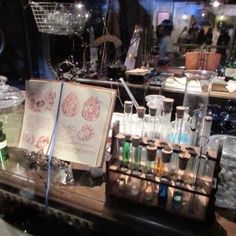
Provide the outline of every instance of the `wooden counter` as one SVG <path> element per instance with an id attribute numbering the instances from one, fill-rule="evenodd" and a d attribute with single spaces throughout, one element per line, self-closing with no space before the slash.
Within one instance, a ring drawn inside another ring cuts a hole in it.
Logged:
<path id="1" fill-rule="evenodd" d="M 127 82 L 128 87 L 136 89 L 149 89 L 147 90 L 154 92 L 152 93 L 158 94 L 162 89 L 162 92 L 166 92 L 183 94 L 185 92 L 184 91 L 179 89 L 173 88 L 162 88 L 158 86 L 152 86 L 148 83 L 147 82 L 143 84 L 135 84 Z M 111 80 L 107 80 L 103 78 L 99 79 L 94 79 L 78 78 L 77 81 L 81 83 L 89 84 L 94 85 L 105 87 L 115 88 L 119 87 L 123 87 L 123 85 L 117 80 L 118 81 Z M 231 93 L 224 91 L 211 91 L 210 96 L 214 98 L 232 99 L 236 99 L 236 92 Z"/>
<path id="2" fill-rule="evenodd" d="M 101 232 L 105 235 L 133 235 L 134 233 L 140 235 L 156 235 L 157 231 L 159 235 L 184 235 L 188 236 L 193 235 L 212 235 L 217 236 L 223 235 L 234 236 L 236 231 L 236 223 L 228 220 L 223 216 L 224 211 L 217 211 L 216 218 L 211 226 L 205 226 L 197 222 L 192 222 L 169 215 L 155 209 L 150 210 L 124 203 L 119 202 L 110 202 L 105 200 L 105 185 L 102 181 L 100 185 L 96 184 L 94 180 L 87 172 L 82 172 L 76 177 L 76 181 L 70 184 L 62 184 L 62 175 L 59 175 L 60 171 L 53 169 L 52 174 L 52 182 L 49 197 L 49 207 L 47 212 L 44 206 L 45 186 L 47 175 L 47 171 L 36 168 L 32 165 L 32 161 L 25 158 L 23 150 L 12 148 L 10 150 L 10 157 L 7 162 L 1 163 L 0 172 L 0 199 L 9 199 L 16 202 L 21 205 L 30 206 L 38 211 L 48 213 L 59 218 L 77 225 L 83 225 L 90 229 Z"/>

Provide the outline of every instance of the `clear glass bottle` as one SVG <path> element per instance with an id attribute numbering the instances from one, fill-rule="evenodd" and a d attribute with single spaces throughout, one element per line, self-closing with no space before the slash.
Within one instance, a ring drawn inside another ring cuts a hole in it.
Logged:
<path id="1" fill-rule="evenodd" d="M 211 131 L 212 123 L 212 117 L 210 116 L 205 116 L 203 120 L 202 126 L 199 137 L 199 141 L 198 143 L 201 148 L 201 155 L 203 154 L 204 156 L 207 152 L 207 149 L 208 145 L 207 144 L 209 143 L 209 139 Z"/>
<path id="2" fill-rule="evenodd" d="M 8 158 L 8 150 L 6 136 L 3 132 L 3 124 L 0 120 L 0 162 L 6 161 Z"/>
<path id="3" fill-rule="evenodd" d="M 138 170 L 141 164 L 141 158 L 142 150 L 140 144 L 139 146 L 140 142 L 140 138 L 141 140 L 140 136 L 132 136 L 132 145 L 131 158 L 132 166 L 134 170 Z"/>
<path id="4" fill-rule="evenodd" d="M 155 106 L 151 106 L 153 105 L 149 106 L 149 114 L 148 129 L 148 137 L 149 139 L 153 139 L 157 138 L 156 131 L 155 133 L 156 127 L 156 115 L 157 107 Z"/>
<path id="5" fill-rule="evenodd" d="M 144 135 L 144 121 L 146 108 L 142 106 L 140 106 L 139 108 L 138 106 L 137 113 L 136 127 L 135 134 L 141 137 L 145 136 Z"/>
<path id="6" fill-rule="evenodd" d="M 123 132 L 125 134 L 131 134 L 132 128 L 132 121 L 133 107 L 133 103 L 130 101 L 125 101 L 124 104 L 124 115 Z"/>
<path id="7" fill-rule="evenodd" d="M 172 130 L 171 120 L 171 116 L 174 100 L 174 99 L 169 98 L 165 98 L 163 102 L 163 111 L 160 122 L 160 129 L 159 127 L 160 133 L 160 137 L 162 140 L 169 141 L 171 135 L 173 131 Z"/>
<path id="8" fill-rule="evenodd" d="M 155 172 L 154 170 L 155 168 L 156 160 L 157 146 L 153 145 L 149 145 L 146 147 L 147 153 L 146 165 L 147 171 L 147 176 L 149 177 L 153 177 Z"/>

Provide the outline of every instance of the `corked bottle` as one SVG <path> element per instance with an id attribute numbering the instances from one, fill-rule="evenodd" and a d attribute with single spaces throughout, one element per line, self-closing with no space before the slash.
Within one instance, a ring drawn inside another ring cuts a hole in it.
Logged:
<path id="1" fill-rule="evenodd" d="M 137 114 L 136 127 L 135 134 L 141 137 L 145 136 L 144 135 L 144 121 L 146 108 L 142 106 L 139 106 L 137 109 Z"/>

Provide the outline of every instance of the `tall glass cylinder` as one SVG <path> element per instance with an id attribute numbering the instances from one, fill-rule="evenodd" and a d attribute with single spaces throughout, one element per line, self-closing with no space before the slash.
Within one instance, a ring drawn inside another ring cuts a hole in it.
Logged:
<path id="1" fill-rule="evenodd" d="M 183 106 L 189 107 L 189 114 L 191 118 L 192 141 L 192 145 L 196 146 L 197 144 L 197 138 L 199 134 L 202 123 L 203 118 L 206 114 L 209 101 L 209 98 L 213 79 L 216 75 L 215 73 L 211 71 L 201 70 L 186 70 L 185 72 L 186 78 L 186 82 Z"/>
<path id="2" fill-rule="evenodd" d="M 131 134 L 132 119 L 133 109 L 133 103 L 130 101 L 125 101 L 124 104 L 124 120 L 123 129 L 123 133 L 127 134 Z"/>

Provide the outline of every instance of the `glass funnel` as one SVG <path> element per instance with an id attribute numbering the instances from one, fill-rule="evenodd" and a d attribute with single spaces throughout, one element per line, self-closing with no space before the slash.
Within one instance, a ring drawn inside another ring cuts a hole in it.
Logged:
<path id="1" fill-rule="evenodd" d="M 191 132 L 192 132 L 191 136 L 192 142 L 191 140 L 191 145 L 197 145 L 197 141 L 202 122 L 204 116 L 206 115 L 212 83 L 213 78 L 217 75 L 212 71 L 200 70 L 186 70 L 185 72 L 186 80 L 185 91 L 183 103 L 183 106 L 188 107 L 188 111 L 190 116 L 191 123 L 190 128 L 191 126 Z"/>
<path id="2" fill-rule="evenodd" d="M 7 78 L 4 76 L 0 76 L 0 119 L 3 123 L 3 128 L 4 132 L 6 135 L 7 141 L 9 146 L 17 146 L 21 128 L 23 116 L 24 108 L 23 104 L 24 98 L 22 92 L 18 89 L 14 87 L 7 85 L 6 84 Z"/>

